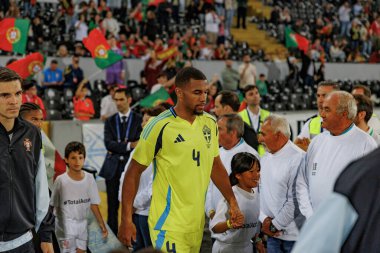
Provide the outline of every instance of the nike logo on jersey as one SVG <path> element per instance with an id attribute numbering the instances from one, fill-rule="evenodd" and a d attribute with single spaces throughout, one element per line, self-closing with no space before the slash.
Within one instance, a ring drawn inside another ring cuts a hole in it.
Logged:
<path id="1" fill-rule="evenodd" d="M 184 142 L 185 140 L 179 133 L 177 137 L 174 142 L 175 143 Z"/>

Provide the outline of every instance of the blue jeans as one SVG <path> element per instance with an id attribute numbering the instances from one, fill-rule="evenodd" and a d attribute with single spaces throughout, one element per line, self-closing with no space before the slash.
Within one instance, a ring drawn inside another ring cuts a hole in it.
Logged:
<path id="1" fill-rule="evenodd" d="M 133 250 L 134 252 L 139 250 L 142 249 L 152 246 L 152 245 L 149 232 L 148 221 L 148 216 L 141 215 L 137 214 L 133 214 L 132 219 L 136 227 L 136 241 L 133 245 Z"/>
<path id="2" fill-rule="evenodd" d="M 267 243 L 267 253 L 290 253 L 295 243 L 295 241 L 287 241 L 272 237 L 269 237 Z"/>

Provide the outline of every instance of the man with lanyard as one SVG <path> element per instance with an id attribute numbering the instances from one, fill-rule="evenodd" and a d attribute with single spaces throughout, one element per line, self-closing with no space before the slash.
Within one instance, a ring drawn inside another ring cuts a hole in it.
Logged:
<path id="1" fill-rule="evenodd" d="M 322 127 L 327 130 L 315 137 L 308 148 L 305 158 L 298 172 L 296 183 L 296 195 L 301 213 L 308 219 L 333 190 L 334 183 L 344 168 L 353 161 L 364 156 L 376 148 L 377 145 L 373 138 L 355 126 L 354 121 L 356 116 L 357 108 L 355 100 L 352 95 L 344 91 L 335 91 L 328 94 L 324 101 L 321 113 L 322 121 Z"/>
<path id="2" fill-rule="evenodd" d="M 253 85 L 248 85 L 243 89 L 244 94 L 244 98 L 247 104 L 247 108 L 243 110 L 239 113 L 245 123 L 246 122 L 250 126 L 258 133 L 260 132 L 260 128 L 262 123 L 270 114 L 270 112 L 261 108 L 260 107 L 261 97 L 258 90 L 257 86 Z M 258 147 L 258 152 L 260 156 L 263 156 L 265 153 L 264 147 L 260 144 Z"/>
<path id="3" fill-rule="evenodd" d="M 339 84 L 335 82 L 329 81 L 325 81 L 318 84 L 317 93 L 317 98 L 318 114 L 313 116 L 306 120 L 306 122 L 303 126 L 300 133 L 295 140 L 294 143 L 306 152 L 311 140 L 326 129 L 322 129 L 322 119 L 320 115 L 322 111 L 323 107 L 323 103 L 325 98 L 330 92 L 339 90 Z"/>
<path id="4" fill-rule="evenodd" d="M 118 194 L 121 174 L 129 157 L 132 150 L 137 144 L 142 129 L 141 127 L 142 117 L 131 110 L 129 106 L 132 100 L 130 93 L 127 89 L 119 89 L 115 91 L 114 98 L 118 111 L 118 112 L 106 120 L 104 128 L 104 139 L 106 148 L 108 152 L 106 158 L 99 174 L 99 176 L 106 178 L 107 203 L 108 205 L 108 218 L 107 222 L 113 232 L 117 235 L 118 227 L 118 213 L 119 205 Z"/>

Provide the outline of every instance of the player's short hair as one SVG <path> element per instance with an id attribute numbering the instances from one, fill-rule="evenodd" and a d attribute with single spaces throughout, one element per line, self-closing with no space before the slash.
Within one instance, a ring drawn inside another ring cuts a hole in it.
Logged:
<path id="1" fill-rule="evenodd" d="M 251 85 L 247 85 L 243 90 L 243 94 L 245 98 L 246 97 L 246 93 L 247 93 L 252 90 L 256 90 L 254 89 L 258 90 L 258 87 L 256 85 L 250 84 Z"/>
<path id="2" fill-rule="evenodd" d="M 22 104 L 20 108 L 19 115 L 21 118 L 25 118 L 23 117 L 28 113 L 32 111 L 36 111 L 38 110 L 42 112 L 42 110 L 40 106 L 34 103 L 29 102 L 25 102 L 27 103 Z"/>
<path id="3" fill-rule="evenodd" d="M 231 107 L 234 112 L 238 112 L 240 106 L 240 102 L 238 97 L 236 93 L 232 91 L 225 90 L 218 93 L 218 97 L 220 94 L 221 99 L 220 102 L 223 106 L 227 105 Z"/>
<path id="4" fill-rule="evenodd" d="M 84 158 L 86 157 L 86 151 L 85 147 L 82 143 L 74 141 L 69 143 L 68 143 L 65 148 L 65 151 L 64 155 L 66 159 L 68 159 L 71 153 L 74 152 L 78 152 L 79 154 L 83 154 Z"/>
<path id="5" fill-rule="evenodd" d="M 291 133 L 289 124 L 285 117 L 279 116 L 281 115 L 271 114 L 263 122 L 270 121 L 270 125 L 274 133 L 280 132 L 286 136 L 288 138 L 290 138 Z"/>
<path id="6" fill-rule="evenodd" d="M 0 82 L 8 82 L 17 81 L 17 79 L 20 83 L 21 85 L 22 81 L 22 78 L 14 71 L 8 68 L 4 67 L 0 67 Z"/>
<path id="7" fill-rule="evenodd" d="M 143 113 L 148 115 L 152 117 L 155 117 L 162 113 L 163 111 L 168 110 L 162 105 L 160 104 L 151 108 L 147 108 L 143 110 Z"/>
<path id="8" fill-rule="evenodd" d="M 373 112 L 373 104 L 371 100 L 366 96 L 361 94 L 357 94 L 353 95 L 357 103 L 357 113 L 362 112 L 362 111 L 366 112 L 366 115 L 364 119 L 364 120 L 367 124 L 368 122 L 372 116 Z"/>
<path id="9" fill-rule="evenodd" d="M 127 98 L 132 96 L 131 95 L 131 94 L 129 89 L 125 88 L 120 88 L 115 90 L 115 94 L 118 93 L 123 93 L 125 94 Z"/>
<path id="10" fill-rule="evenodd" d="M 353 90 L 358 89 L 362 89 L 365 96 L 369 98 L 371 97 L 371 91 L 369 87 L 364 85 L 358 84 L 359 85 L 355 85 L 352 89 Z"/>
<path id="11" fill-rule="evenodd" d="M 181 88 L 188 84 L 192 80 L 203 80 L 207 81 L 207 79 L 205 75 L 199 70 L 193 67 L 184 67 L 186 68 L 182 68 L 177 74 L 175 78 L 175 84 L 176 86 Z"/>
<path id="12" fill-rule="evenodd" d="M 218 120 L 223 120 L 221 119 L 226 118 L 226 123 L 227 133 L 229 133 L 234 130 L 237 132 L 237 137 L 240 138 L 243 136 L 244 132 L 244 122 L 240 116 L 241 115 L 235 114 L 223 114 L 225 115 L 221 115 Z"/>
<path id="13" fill-rule="evenodd" d="M 340 84 L 337 82 L 329 80 L 325 80 L 327 81 L 322 81 L 319 83 L 318 84 L 318 88 L 321 87 L 331 87 L 334 89 L 332 90 L 339 91 L 340 89 Z"/>
<path id="14" fill-rule="evenodd" d="M 231 162 L 231 172 L 229 176 L 230 182 L 232 186 L 238 184 L 238 179 L 236 178 L 236 174 L 240 174 L 251 169 L 254 164 L 257 164 L 260 171 L 260 163 L 257 157 L 250 153 L 246 152 L 242 152 L 234 155 Z"/>

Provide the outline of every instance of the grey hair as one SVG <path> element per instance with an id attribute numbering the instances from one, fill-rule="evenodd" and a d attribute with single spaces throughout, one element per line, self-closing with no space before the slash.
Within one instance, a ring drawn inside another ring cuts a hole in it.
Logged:
<path id="1" fill-rule="evenodd" d="M 328 97 L 335 95 L 339 96 L 338 97 L 338 102 L 336 106 L 336 112 L 339 114 L 343 114 L 341 113 L 347 112 L 347 118 L 350 120 L 354 120 L 357 114 L 357 105 L 353 95 L 345 91 L 334 91 L 330 93 L 329 92 Z"/>
<path id="2" fill-rule="evenodd" d="M 239 114 L 224 114 L 219 117 L 219 120 L 226 118 L 226 123 L 227 131 L 228 133 L 234 130 L 236 130 L 237 134 L 237 137 L 240 138 L 243 136 L 244 132 L 244 122 Z"/>
<path id="3" fill-rule="evenodd" d="M 275 133 L 280 132 L 285 136 L 288 138 L 290 138 L 291 133 L 290 128 L 290 126 L 286 118 L 282 116 L 275 114 L 271 114 L 266 118 L 264 122 L 269 121 L 270 121 L 270 125 L 272 129 Z"/>

